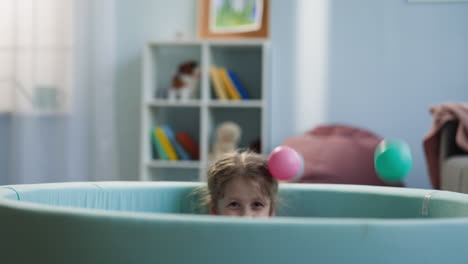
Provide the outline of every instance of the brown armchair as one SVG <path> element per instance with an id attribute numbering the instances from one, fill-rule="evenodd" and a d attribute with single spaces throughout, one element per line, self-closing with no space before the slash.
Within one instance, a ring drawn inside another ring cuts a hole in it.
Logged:
<path id="1" fill-rule="evenodd" d="M 456 145 L 455 138 L 456 132 L 458 125 L 458 121 L 453 120 L 447 122 L 443 127 L 441 132 L 439 157 L 440 165 L 440 171 L 441 189 L 446 190 L 465 193 L 468 193 L 468 153 Z"/>

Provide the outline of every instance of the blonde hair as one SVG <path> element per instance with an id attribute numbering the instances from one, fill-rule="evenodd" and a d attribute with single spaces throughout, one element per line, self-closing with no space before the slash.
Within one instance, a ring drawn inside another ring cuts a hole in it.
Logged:
<path id="1" fill-rule="evenodd" d="M 226 154 L 225 154 L 215 161 L 208 170 L 208 184 L 205 196 L 205 205 L 216 204 L 219 200 L 223 198 L 226 185 L 235 178 L 241 177 L 247 180 L 254 182 L 258 185 L 263 196 L 270 199 L 271 204 L 271 208 L 275 208 L 277 200 L 278 186 L 278 181 L 274 178 L 272 176 L 268 168 L 266 160 L 259 154 L 249 151 L 238 151 Z"/>

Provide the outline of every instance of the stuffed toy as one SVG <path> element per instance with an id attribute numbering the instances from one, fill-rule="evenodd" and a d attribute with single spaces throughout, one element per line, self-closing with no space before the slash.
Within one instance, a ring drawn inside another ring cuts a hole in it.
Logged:
<path id="1" fill-rule="evenodd" d="M 172 84 L 169 90 L 168 95 L 168 100 L 175 100 L 177 99 L 182 100 L 186 100 L 194 97 L 197 89 L 200 77 L 200 74 L 197 62 L 193 61 L 188 61 L 181 64 L 178 69 L 172 80 Z"/>
<path id="2" fill-rule="evenodd" d="M 212 151 L 210 155 L 210 160 L 213 161 L 217 159 L 225 153 L 232 152 L 236 150 L 241 136 L 241 130 L 240 126 L 235 123 L 231 121 L 220 123 L 216 129 L 215 141 L 212 147 Z"/>

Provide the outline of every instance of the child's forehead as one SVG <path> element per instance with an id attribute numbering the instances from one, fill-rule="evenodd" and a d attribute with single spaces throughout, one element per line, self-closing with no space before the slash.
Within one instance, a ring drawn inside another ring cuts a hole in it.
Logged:
<path id="1" fill-rule="evenodd" d="M 233 195 L 241 193 L 243 193 L 248 194 L 246 193 L 254 194 L 260 197 L 266 197 L 261 185 L 260 182 L 247 178 L 242 177 L 238 177 L 231 180 L 226 184 L 224 192 L 225 195 Z"/>
<path id="2" fill-rule="evenodd" d="M 252 177 L 242 176 L 244 175 L 240 175 L 235 177 L 234 177 L 227 182 L 226 184 L 226 188 L 230 187 L 251 188 L 260 188 L 261 185 L 260 184 L 256 179 L 255 181 Z"/>

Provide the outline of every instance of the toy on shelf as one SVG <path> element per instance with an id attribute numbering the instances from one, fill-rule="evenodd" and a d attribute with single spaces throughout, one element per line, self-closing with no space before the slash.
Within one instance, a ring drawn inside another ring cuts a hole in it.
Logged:
<path id="1" fill-rule="evenodd" d="M 402 182 L 410 170 L 412 166 L 412 157 L 411 153 L 410 148 L 407 143 L 401 140 L 394 139 L 392 140 L 385 139 L 380 142 L 375 151 L 374 158 L 374 165 L 378 175 L 384 181 L 388 183 L 398 183 Z"/>
<path id="2" fill-rule="evenodd" d="M 216 129 L 215 137 L 215 141 L 212 147 L 212 151 L 210 154 L 210 160 L 215 160 L 225 153 L 232 152 L 236 150 L 241 136 L 241 129 L 239 125 L 234 122 L 230 121 L 226 121 L 218 125 Z"/>
<path id="3" fill-rule="evenodd" d="M 292 180 L 296 180 L 302 177 L 304 170 L 304 161 L 302 157 L 298 152 L 291 148 L 286 146 L 278 146 L 271 152 L 268 158 L 268 168 L 273 177 L 279 180 L 287 181 Z"/>
<path id="4" fill-rule="evenodd" d="M 183 101 L 194 97 L 199 83 L 200 75 L 200 71 L 198 65 L 196 61 L 188 61 L 181 64 L 178 69 L 172 80 L 172 84 L 168 92 L 168 100 L 174 100 L 178 99 Z"/>

